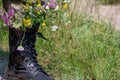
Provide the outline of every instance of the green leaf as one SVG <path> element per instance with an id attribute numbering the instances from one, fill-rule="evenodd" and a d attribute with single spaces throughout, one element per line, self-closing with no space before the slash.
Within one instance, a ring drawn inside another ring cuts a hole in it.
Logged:
<path id="1" fill-rule="evenodd" d="M 13 23 L 13 27 L 16 28 L 20 28 L 21 25 L 22 27 L 22 23 Z"/>

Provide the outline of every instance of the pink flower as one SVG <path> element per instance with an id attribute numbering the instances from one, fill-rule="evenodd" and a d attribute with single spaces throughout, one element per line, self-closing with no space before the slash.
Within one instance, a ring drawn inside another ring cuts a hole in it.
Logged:
<path id="1" fill-rule="evenodd" d="M 14 16 L 14 12 L 15 13 L 13 8 L 10 8 L 8 13 L 10 17 L 11 16 Z"/>
<path id="2" fill-rule="evenodd" d="M 22 46 L 18 46 L 17 49 L 19 51 L 24 51 L 24 47 Z"/>
<path id="3" fill-rule="evenodd" d="M 3 14 L 2 19 L 7 26 L 12 27 L 13 26 L 10 22 L 12 16 L 14 16 L 14 12 L 15 13 L 13 8 L 10 8 L 8 12 L 9 13 L 4 13 L 4 16 Z"/>
<path id="4" fill-rule="evenodd" d="M 51 2 L 49 5 L 50 8 L 55 8 L 55 6 L 56 6 L 54 2 Z"/>
<path id="5" fill-rule="evenodd" d="M 55 0 L 50 0 L 49 8 L 50 7 L 51 8 L 55 8 L 57 4 L 57 1 Z"/>

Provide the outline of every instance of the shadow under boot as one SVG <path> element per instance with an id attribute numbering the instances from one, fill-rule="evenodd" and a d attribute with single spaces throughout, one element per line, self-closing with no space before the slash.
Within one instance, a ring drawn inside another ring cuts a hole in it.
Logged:
<path id="1" fill-rule="evenodd" d="M 37 60 L 37 54 L 35 48 L 36 37 L 38 29 L 38 26 L 40 25 L 36 25 L 31 28 L 27 28 L 26 32 L 25 33 L 25 34 L 24 33 L 22 30 L 18 29 L 10 28 L 9 31 L 9 46 L 10 50 L 9 59 L 8 67 L 6 73 L 7 76 L 5 80 L 55 80 L 52 78 L 45 72 L 44 71 L 38 63 Z M 17 48 L 20 44 L 21 40 L 23 36 L 23 35 L 25 35 L 23 41 L 22 44 L 24 48 L 24 51 L 21 51 L 17 50 Z M 41 36 L 40 33 L 39 35 Z"/>

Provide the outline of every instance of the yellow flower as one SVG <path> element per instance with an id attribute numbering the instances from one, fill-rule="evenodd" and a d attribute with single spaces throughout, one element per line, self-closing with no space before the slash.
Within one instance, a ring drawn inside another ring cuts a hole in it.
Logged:
<path id="1" fill-rule="evenodd" d="M 40 11 L 37 11 L 37 14 L 40 15 L 41 14 Z"/>
<path id="2" fill-rule="evenodd" d="M 23 25 L 27 27 L 30 27 L 32 24 L 32 22 L 30 18 L 26 19 L 23 19 Z"/>
<path id="3" fill-rule="evenodd" d="M 41 7 L 41 4 L 39 3 L 38 2 L 37 7 Z"/>
<path id="4" fill-rule="evenodd" d="M 26 5 L 25 8 L 26 11 L 29 10 L 29 5 Z"/>
<path id="5" fill-rule="evenodd" d="M 64 9 L 68 8 L 68 4 L 66 2 L 63 6 Z"/>
<path id="6" fill-rule="evenodd" d="M 43 27 L 47 26 L 46 25 L 46 23 L 44 22 L 40 25 Z"/>

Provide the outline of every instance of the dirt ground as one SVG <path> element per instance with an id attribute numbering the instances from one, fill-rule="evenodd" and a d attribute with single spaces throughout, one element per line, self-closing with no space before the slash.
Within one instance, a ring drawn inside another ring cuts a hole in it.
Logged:
<path id="1" fill-rule="evenodd" d="M 116 30 L 120 30 L 120 5 L 100 5 L 99 12 L 100 15 L 104 17 L 103 18 L 108 22 L 111 23 Z"/>
<path id="2" fill-rule="evenodd" d="M 81 13 L 82 12 L 84 14 L 92 15 L 93 18 L 94 16 L 95 21 L 98 20 L 105 20 L 106 22 L 111 24 L 116 30 L 120 30 L 120 4 L 114 5 L 102 5 L 98 3 L 93 0 L 89 0 L 89 3 L 88 0 L 73 0 L 72 3 L 72 5 L 71 6 L 73 11 L 79 13 L 77 12 Z"/>

